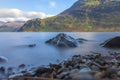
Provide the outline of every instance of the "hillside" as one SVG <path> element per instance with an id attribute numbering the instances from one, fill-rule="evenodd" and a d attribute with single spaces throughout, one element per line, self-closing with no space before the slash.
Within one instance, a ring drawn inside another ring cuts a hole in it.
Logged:
<path id="1" fill-rule="evenodd" d="M 0 32 L 14 32 L 18 30 L 20 30 L 18 29 L 22 27 L 20 26 L 24 26 L 22 25 L 26 22 L 22 21 L 18 21 L 8 22 L 4 22 L 0 21 Z"/>
<path id="2" fill-rule="evenodd" d="M 56 16 L 44 19 L 39 19 L 39 18 L 27 21 L 18 31 L 120 31 L 120 1 L 118 0 L 79 0 L 73 4 L 70 8 L 57 15 Z"/>

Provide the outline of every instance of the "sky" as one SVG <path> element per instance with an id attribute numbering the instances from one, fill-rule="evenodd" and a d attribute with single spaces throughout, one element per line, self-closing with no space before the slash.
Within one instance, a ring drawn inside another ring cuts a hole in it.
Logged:
<path id="1" fill-rule="evenodd" d="M 74 4 L 77 0 L 0 0 L 0 21 L 17 21 L 15 20 L 21 21 L 28 20 L 34 18 L 43 18 L 50 17 L 56 15 L 65 10 Z"/>

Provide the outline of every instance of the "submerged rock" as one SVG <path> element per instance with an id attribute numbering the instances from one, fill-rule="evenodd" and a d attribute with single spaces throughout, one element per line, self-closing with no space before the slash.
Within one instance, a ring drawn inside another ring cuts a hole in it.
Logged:
<path id="1" fill-rule="evenodd" d="M 115 37 L 106 41 L 103 43 L 102 42 L 103 47 L 112 48 L 120 48 L 120 36 L 116 36 L 118 37 Z"/>
<path id="2" fill-rule="evenodd" d="M 20 45 L 14 46 L 20 48 L 24 48 L 29 47 L 27 48 L 32 48 L 36 47 L 36 44 L 27 44 L 23 45 Z"/>
<path id="3" fill-rule="evenodd" d="M 13 78 L 23 76 L 23 74 L 21 73 L 18 74 L 10 75 L 9 78 Z"/>
<path id="4" fill-rule="evenodd" d="M 10 75 L 14 75 L 14 71 L 12 70 L 15 68 L 9 67 L 7 70 L 7 75 L 9 76 Z"/>
<path id="5" fill-rule="evenodd" d="M 3 56 L 0 56 L 0 63 L 5 63 L 9 60 L 5 57 Z"/>
<path id="6" fill-rule="evenodd" d="M 56 37 L 55 37 L 45 42 L 46 43 L 51 44 L 58 47 L 64 47 L 62 48 L 67 47 L 77 47 L 80 42 L 83 42 L 81 41 L 86 39 L 81 39 L 83 40 L 79 39 L 75 39 L 72 37 L 63 33 L 58 34 Z"/>
<path id="7" fill-rule="evenodd" d="M 5 67 L 0 67 L 0 72 L 4 73 L 5 71 Z"/>
<path id="8" fill-rule="evenodd" d="M 25 68 L 26 65 L 24 64 L 22 64 L 17 67 L 19 68 Z"/>
<path id="9" fill-rule="evenodd" d="M 79 38 L 77 39 L 76 40 L 81 43 L 84 41 L 88 41 L 88 40 L 81 38 Z"/>
<path id="10" fill-rule="evenodd" d="M 35 44 L 29 44 L 28 47 L 35 47 L 37 45 Z"/>

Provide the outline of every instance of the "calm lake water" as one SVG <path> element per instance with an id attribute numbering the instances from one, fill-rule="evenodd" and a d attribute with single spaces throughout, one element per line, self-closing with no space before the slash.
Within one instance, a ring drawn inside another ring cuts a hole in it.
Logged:
<path id="1" fill-rule="evenodd" d="M 17 66 L 21 64 L 34 65 L 36 66 L 41 65 L 48 65 L 50 63 L 58 63 L 56 62 L 61 61 L 67 59 L 72 56 L 76 54 L 90 54 L 91 51 L 103 53 L 105 54 L 106 53 L 109 51 L 115 52 L 113 51 L 120 52 L 120 50 L 116 49 L 116 50 L 104 48 L 100 46 L 100 42 L 101 43 L 110 38 L 112 38 L 116 36 L 120 36 L 120 32 L 104 32 L 100 33 L 90 32 L 73 32 L 65 33 L 75 38 L 83 38 L 89 40 L 82 43 L 81 43 L 79 47 L 70 49 L 67 49 L 61 50 L 47 44 L 45 44 L 45 41 L 57 35 L 59 33 L 55 32 L 48 32 L 34 33 L 36 32 L 31 33 L 27 33 L 23 32 L 25 33 L 0 33 L 0 56 L 4 56 L 4 57 L 8 58 L 8 62 L 4 64 L 0 64 L 0 66 Z M 32 48 L 25 46 L 30 44 L 36 44 L 36 47 Z"/>

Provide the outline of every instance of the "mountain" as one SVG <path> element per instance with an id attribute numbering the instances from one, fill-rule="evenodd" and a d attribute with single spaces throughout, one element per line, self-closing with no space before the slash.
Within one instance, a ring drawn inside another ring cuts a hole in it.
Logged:
<path id="1" fill-rule="evenodd" d="M 70 8 L 57 15 L 53 17 L 51 17 L 44 19 L 39 19 L 39 18 L 27 21 L 18 31 L 120 31 L 120 1 L 118 0 L 79 0 L 73 4 Z"/>
<path id="2" fill-rule="evenodd" d="M 27 29 L 29 29 L 29 31 L 36 31 L 41 28 L 41 19 L 40 18 L 36 18 L 36 19 L 29 20 L 22 26 L 26 26 L 24 27 L 22 27 L 18 30 L 21 31 Z"/>
<path id="3" fill-rule="evenodd" d="M 4 22 L 0 21 L 0 32 L 14 32 L 20 29 L 21 27 L 21 25 L 22 27 L 25 22 L 26 21 L 18 21 L 8 22 Z"/>

